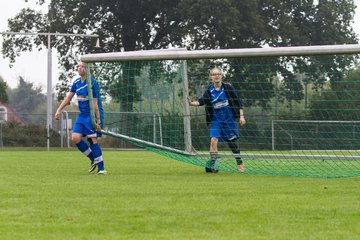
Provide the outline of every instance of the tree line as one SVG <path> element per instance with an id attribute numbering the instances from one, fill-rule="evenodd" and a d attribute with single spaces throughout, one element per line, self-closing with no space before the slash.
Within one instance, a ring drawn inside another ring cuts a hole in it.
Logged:
<path id="1" fill-rule="evenodd" d="M 17 87 L 13 88 L 9 88 L 5 80 L 0 76 L 0 103 L 6 104 L 12 108 L 15 113 L 21 116 L 22 121 L 26 124 L 36 124 L 44 121 L 45 118 L 44 115 L 46 112 L 46 96 L 42 92 L 42 88 L 34 86 L 34 83 L 26 81 L 23 77 L 19 76 L 18 81 Z"/>
<path id="2" fill-rule="evenodd" d="M 132 0 L 56 1 L 52 0 L 49 5 L 49 12 L 44 14 L 35 11 L 29 8 L 23 9 L 13 18 L 9 20 L 9 31 L 27 31 L 96 34 L 100 35 L 101 43 L 101 49 L 96 49 L 94 39 L 86 38 L 67 37 L 52 39 L 52 46 L 56 48 L 62 69 L 57 89 L 59 100 L 63 98 L 69 84 L 69 71 L 73 69 L 79 56 L 84 53 L 125 51 L 155 49 L 174 47 L 184 47 L 188 49 L 204 49 L 253 48 L 267 45 L 272 47 L 281 46 L 300 46 L 331 44 L 346 44 L 357 43 L 356 35 L 351 26 L 354 17 L 355 5 L 353 0 L 330 0 L 314 1 L 292 0 L 155 0 Z M 28 36 L 6 36 L 3 44 L 2 53 L 13 62 L 21 51 L 30 51 L 35 48 L 40 49 L 47 46 L 47 36 L 40 36 L 32 38 Z M 271 96 L 262 96 L 266 100 L 254 102 L 266 106 Z M 245 82 L 238 87 L 246 88 L 250 86 Z M 274 68 L 278 67 L 279 60 L 275 60 Z M 45 0 L 39 0 L 36 4 L 44 4 Z M 299 87 L 288 83 L 288 87 Z M 271 84 L 267 88 L 275 88 Z M 238 72 L 243 69 L 233 69 Z M 136 89 L 136 84 L 130 83 Z M 295 99 L 299 96 L 289 96 Z"/>

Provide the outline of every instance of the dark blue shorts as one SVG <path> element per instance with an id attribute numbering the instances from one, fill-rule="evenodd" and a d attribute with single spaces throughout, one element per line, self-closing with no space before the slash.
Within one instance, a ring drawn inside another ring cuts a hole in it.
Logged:
<path id="1" fill-rule="evenodd" d="M 220 142 L 228 141 L 232 140 L 237 139 L 239 138 L 239 134 L 237 130 L 237 122 L 233 121 L 225 122 L 212 121 L 210 127 L 210 138 L 214 137 L 218 138 Z"/>
<path id="2" fill-rule="evenodd" d="M 83 137 L 92 138 L 98 138 L 102 136 L 102 134 L 95 131 L 95 130 L 92 125 L 90 115 L 86 117 L 79 115 L 74 125 L 72 133 L 79 133 L 83 135 Z"/>

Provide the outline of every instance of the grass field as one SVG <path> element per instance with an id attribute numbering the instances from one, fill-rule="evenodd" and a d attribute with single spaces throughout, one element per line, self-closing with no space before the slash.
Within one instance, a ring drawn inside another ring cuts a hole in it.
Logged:
<path id="1" fill-rule="evenodd" d="M 199 167 L 171 160 L 153 153 L 141 151 L 104 151 L 104 159 L 109 172 L 108 176 L 87 175 L 89 163 L 78 151 L 26 151 L 15 149 L 0 151 L 0 239 L 148 239 L 335 239 L 360 239 L 360 178 L 326 179 L 291 177 L 277 177 L 246 175 L 230 173 L 207 174 Z"/>

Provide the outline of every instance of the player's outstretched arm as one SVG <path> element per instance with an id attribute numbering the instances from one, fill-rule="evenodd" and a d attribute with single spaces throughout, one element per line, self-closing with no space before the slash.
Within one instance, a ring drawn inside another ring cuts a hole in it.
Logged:
<path id="1" fill-rule="evenodd" d="M 197 101 L 192 101 L 188 96 L 188 101 L 190 106 L 198 106 L 201 104 Z"/>
<path id="2" fill-rule="evenodd" d="M 55 114 L 54 118 L 57 120 L 61 119 L 60 118 L 61 112 L 64 107 L 68 105 L 75 94 L 74 92 L 69 92 L 65 99 L 62 102 L 58 108 Z"/>

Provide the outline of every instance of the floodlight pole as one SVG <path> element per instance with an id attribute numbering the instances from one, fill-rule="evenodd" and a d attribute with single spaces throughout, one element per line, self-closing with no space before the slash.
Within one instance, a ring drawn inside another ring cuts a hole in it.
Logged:
<path id="1" fill-rule="evenodd" d="M 47 134 L 47 149 L 49 152 L 50 148 L 50 130 L 52 127 L 52 55 L 51 40 L 51 36 L 55 36 L 55 37 L 59 36 L 72 37 L 94 37 L 98 38 L 98 35 L 92 34 L 93 35 L 87 34 L 83 34 L 61 33 L 51 33 L 31 32 L 0 32 L 1 35 L 28 35 L 43 36 L 47 36 L 48 38 L 48 42 L 47 49 L 48 47 L 47 58 L 47 112 L 46 122 Z M 98 41 L 97 44 L 98 46 Z"/>

